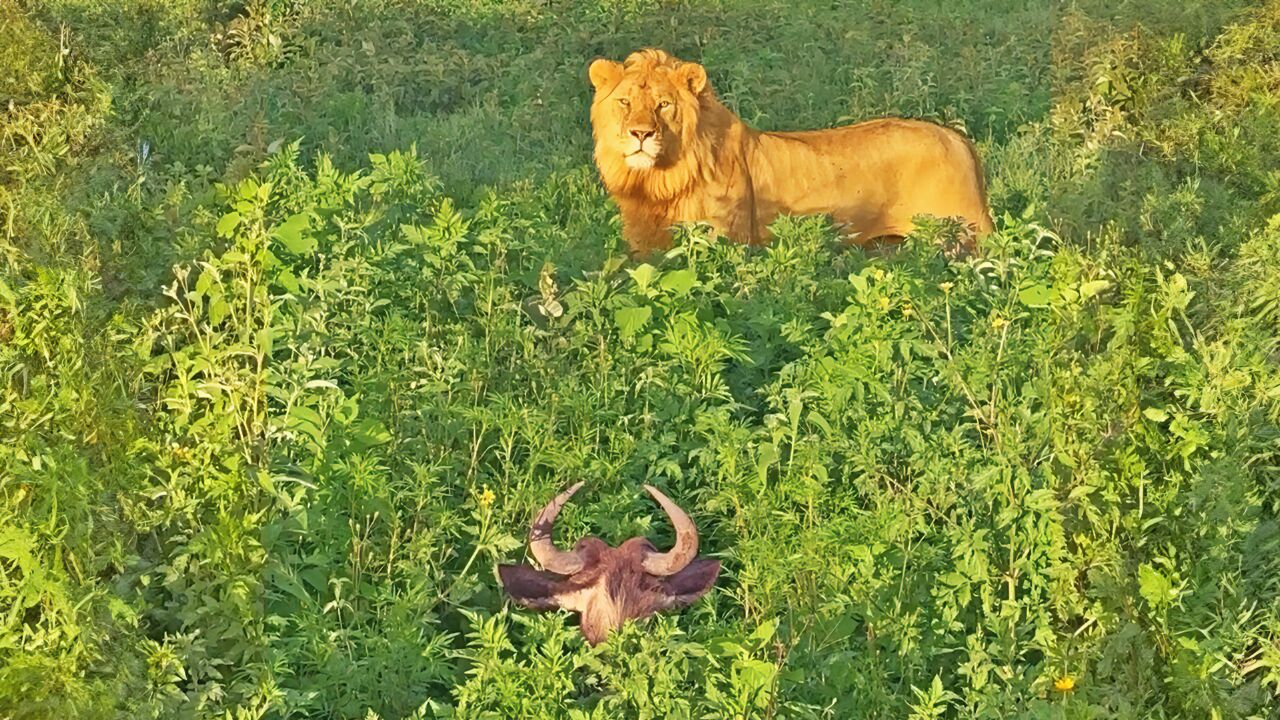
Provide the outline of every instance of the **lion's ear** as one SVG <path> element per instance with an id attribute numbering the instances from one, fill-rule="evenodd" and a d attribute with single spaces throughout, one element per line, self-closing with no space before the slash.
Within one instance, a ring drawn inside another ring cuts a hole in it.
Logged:
<path id="1" fill-rule="evenodd" d="M 593 61 L 589 67 L 589 78 L 594 88 L 598 90 L 614 85 L 621 79 L 623 72 L 623 66 L 619 63 L 601 58 Z"/>
<path id="2" fill-rule="evenodd" d="M 682 63 L 676 71 L 676 76 L 678 80 L 686 85 L 695 96 L 701 94 L 707 85 L 707 75 L 704 67 L 696 63 Z"/>

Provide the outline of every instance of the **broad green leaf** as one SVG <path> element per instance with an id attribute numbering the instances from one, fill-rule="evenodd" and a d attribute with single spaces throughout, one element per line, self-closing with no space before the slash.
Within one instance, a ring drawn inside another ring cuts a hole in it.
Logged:
<path id="1" fill-rule="evenodd" d="M 241 222 L 242 216 L 238 213 L 233 211 L 222 216 L 216 226 L 216 232 L 223 237 L 230 237 Z"/>
<path id="2" fill-rule="evenodd" d="M 205 269 L 200 274 L 194 288 L 196 293 L 207 293 L 214 282 L 214 271 L 210 269 Z"/>
<path id="3" fill-rule="evenodd" d="M 211 299 L 208 309 L 208 317 L 211 324 L 215 326 L 221 323 L 228 313 L 229 308 L 228 304 L 220 294 L 218 296 Z"/>
<path id="4" fill-rule="evenodd" d="M 1052 292 L 1050 288 L 1043 284 L 1038 283 L 1026 287 L 1019 291 L 1019 299 L 1025 306 L 1037 308 L 1049 306 L 1052 296 Z"/>
<path id="5" fill-rule="evenodd" d="M 848 281 L 852 284 L 858 295 L 866 295 L 868 288 L 868 283 L 865 275 L 869 272 L 869 267 L 861 273 L 848 275 Z"/>
<path id="6" fill-rule="evenodd" d="M 298 279 L 294 273 L 287 268 L 282 268 L 278 273 L 276 277 L 276 281 L 283 289 L 292 294 L 298 294 L 300 291 L 300 285 Z"/>
<path id="7" fill-rule="evenodd" d="M 355 453 L 374 446 L 384 444 L 391 440 L 391 435 L 383 424 L 374 417 L 366 417 L 361 420 L 355 428 L 350 431 L 349 442 L 349 448 Z"/>
<path id="8" fill-rule="evenodd" d="M 628 271 L 636 285 L 638 290 L 642 293 L 646 292 L 649 286 L 660 274 L 652 265 L 645 263 L 637 267 Z"/>
<path id="9" fill-rule="evenodd" d="M 1163 409 L 1156 407 L 1148 407 L 1143 410 L 1143 415 L 1154 422 L 1164 422 L 1169 418 L 1168 413 Z"/>
<path id="10" fill-rule="evenodd" d="M 1081 299 L 1087 299 L 1096 295 L 1107 289 L 1111 286 L 1111 282 L 1106 280 L 1096 280 L 1083 283 L 1080 287 Z"/>
<path id="11" fill-rule="evenodd" d="M 642 329 L 650 320 L 653 310 L 648 306 L 622 308 L 616 311 L 614 316 L 615 322 L 620 332 L 623 337 L 631 337 Z"/>
<path id="12" fill-rule="evenodd" d="M 263 355 L 269 357 L 273 351 L 274 345 L 274 332 L 272 327 L 261 327 L 256 334 L 255 343 L 257 351 Z"/>
<path id="13" fill-rule="evenodd" d="M 324 446 L 324 420 L 318 412 L 310 407 L 302 405 L 294 405 L 289 411 L 285 424 L 287 429 L 304 434 L 312 441 L 314 448 L 318 449 Z"/>
<path id="14" fill-rule="evenodd" d="M 748 639 L 758 647 L 772 639 L 778 627 L 779 623 L 777 619 L 774 618 L 761 623 L 751 634 Z"/>
<path id="15" fill-rule="evenodd" d="M 1149 564 L 1143 564 L 1139 569 L 1138 577 L 1139 581 L 1139 591 L 1142 597 L 1155 609 L 1166 607 L 1173 598 L 1173 591 L 1171 581 Z"/>
<path id="16" fill-rule="evenodd" d="M 315 238 L 306 232 L 309 226 L 309 216 L 303 212 L 291 216 L 282 224 L 272 231 L 272 235 L 284 244 L 289 251 L 298 254 L 305 254 L 311 252 L 317 245 Z"/>
<path id="17" fill-rule="evenodd" d="M 685 269 L 665 273 L 662 277 L 659 283 L 660 287 L 677 295 L 687 294 L 697 281 L 696 274 L 691 270 Z"/>
<path id="18" fill-rule="evenodd" d="M 777 666 L 772 663 L 752 658 L 743 658 L 734 663 L 738 671 L 740 685 L 751 694 L 761 692 L 772 683 L 773 678 L 777 671 Z"/>

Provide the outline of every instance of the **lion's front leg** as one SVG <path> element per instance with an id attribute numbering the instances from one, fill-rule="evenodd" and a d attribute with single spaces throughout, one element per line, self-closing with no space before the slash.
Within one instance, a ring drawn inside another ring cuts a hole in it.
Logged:
<path id="1" fill-rule="evenodd" d="M 753 182 L 744 162 L 733 175 L 729 183 L 719 194 L 723 197 L 731 199 L 718 208 L 717 217 L 713 224 L 719 233 L 737 242 L 752 245 L 762 244 L 769 239 L 767 229 L 758 216 L 755 200 Z"/>
<path id="2" fill-rule="evenodd" d="M 721 209 L 719 216 L 712 220 L 712 226 L 719 234 L 736 242 L 751 245 L 758 245 L 768 241 L 769 235 L 767 228 L 759 222 L 754 204 L 749 195 Z"/>
<path id="3" fill-rule="evenodd" d="M 655 252 L 670 248 L 672 241 L 671 232 L 661 220 L 641 211 L 634 211 L 622 206 L 621 210 L 623 226 L 622 234 L 629 247 L 631 256 L 635 258 L 643 258 Z"/>
<path id="4" fill-rule="evenodd" d="M 711 223 L 713 230 L 719 235 L 738 243 L 753 245 L 760 241 L 755 226 L 754 219 L 741 213 L 718 219 Z"/>

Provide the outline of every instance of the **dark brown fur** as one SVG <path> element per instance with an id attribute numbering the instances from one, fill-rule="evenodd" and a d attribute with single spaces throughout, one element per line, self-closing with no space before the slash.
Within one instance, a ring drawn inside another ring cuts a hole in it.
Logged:
<path id="1" fill-rule="evenodd" d="M 581 569 L 567 575 L 537 570 L 530 566 L 502 564 L 497 569 L 504 589 L 519 605 L 536 610 L 564 609 L 581 614 L 581 632 L 590 644 L 595 645 L 604 640 L 608 633 L 628 620 L 645 618 L 659 611 L 681 608 L 693 603 L 712 588 L 720 569 L 719 560 L 693 559 L 684 567 L 669 575 L 653 574 L 646 570 L 645 563 L 659 553 L 652 543 L 644 538 L 631 538 L 615 548 L 596 537 L 587 537 L 577 542 L 572 554 L 581 560 Z M 678 533 L 675 552 L 696 554 L 696 534 Z M 534 523 L 530 539 L 550 536 L 552 521 Z"/>

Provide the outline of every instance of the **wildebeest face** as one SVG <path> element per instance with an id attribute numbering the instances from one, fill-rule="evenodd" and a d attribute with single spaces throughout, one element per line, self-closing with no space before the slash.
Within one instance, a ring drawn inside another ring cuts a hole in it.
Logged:
<path id="1" fill-rule="evenodd" d="M 546 610 L 561 608 L 581 614 L 581 630 L 589 643 L 595 645 L 628 619 L 641 619 L 658 611 L 685 607 L 704 595 L 716 581 L 721 564 L 715 559 L 696 559 L 698 544 L 696 529 L 688 515 L 658 490 L 646 484 L 645 489 L 659 502 L 673 522 L 677 535 L 675 547 L 662 554 L 646 538 L 631 538 L 615 549 L 596 537 L 583 538 L 569 553 L 556 549 L 550 539 L 555 517 L 565 502 L 582 486 L 580 482 L 554 498 L 540 513 L 530 532 L 530 551 L 547 571 L 540 571 L 526 565 L 499 565 L 498 572 L 505 590 L 516 602 L 531 609 Z"/>

